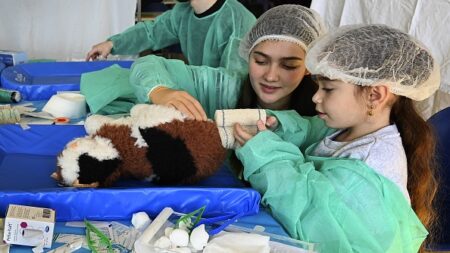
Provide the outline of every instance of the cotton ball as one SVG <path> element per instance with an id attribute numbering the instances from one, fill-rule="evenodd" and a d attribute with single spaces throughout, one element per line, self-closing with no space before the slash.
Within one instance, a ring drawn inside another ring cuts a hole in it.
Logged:
<path id="1" fill-rule="evenodd" d="M 204 223 L 202 225 L 195 227 L 191 233 L 190 238 L 190 242 L 193 247 L 197 250 L 203 250 L 203 248 L 207 245 L 209 237 L 209 234 L 206 232 Z"/>
<path id="2" fill-rule="evenodd" d="M 164 233 L 166 237 L 170 237 L 170 234 L 173 232 L 174 228 L 170 227 L 166 227 L 164 231 Z"/>
<path id="3" fill-rule="evenodd" d="M 182 229 L 174 229 L 170 235 L 170 240 L 173 244 L 177 246 L 184 247 L 188 245 L 189 241 L 189 237 L 188 232 Z"/>
<path id="4" fill-rule="evenodd" d="M 137 229 L 141 231 L 145 230 L 147 228 L 151 221 L 147 213 L 143 212 L 137 212 L 139 213 L 134 213 L 132 216 L 131 224 Z"/>
<path id="5" fill-rule="evenodd" d="M 191 226 L 192 226 L 192 223 L 190 219 L 191 218 L 187 219 L 186 220 L 186 221 L 183 220 L 179 222 L 178 226 L 180 230 L 181 229 L 187 231 L 188 231 Z"/>
<path id="6" fill-rule="evenodd" d="M 154 246 L 162 249 L 167 249 L 171 247 L 172 245 L 172 243 L 168 237 L 164 236 L 161 237 L 157 240 L 155 241 Z"/>

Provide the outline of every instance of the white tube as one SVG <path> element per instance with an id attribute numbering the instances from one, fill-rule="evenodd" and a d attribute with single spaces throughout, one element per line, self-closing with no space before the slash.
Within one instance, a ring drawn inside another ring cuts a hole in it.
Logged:
<path id="1" fill-rule="evenodd" d="M 168 207 L 167 207 L 163 209 L 144 231 L 143 233 L 138 240 L 139 240 L 143 243 L 147 244 L 151 241 L 154 236 L 169 218 L 172 214 L 174 212 L 172 208 Z"/>

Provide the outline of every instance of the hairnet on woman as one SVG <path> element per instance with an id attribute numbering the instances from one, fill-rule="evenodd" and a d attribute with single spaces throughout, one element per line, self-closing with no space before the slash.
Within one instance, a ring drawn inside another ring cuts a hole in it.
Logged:
<path id="1" fill-rule="evenodd" d="M 307 99 L 293 99 L 296 89 L 302 86 L 302 81 L 307 73 L 304 62 L 306 52 L 305 48 L 316 38 L 325 32 L 323 22 L 314 11 L 299 5 L 280 5 L 269 10 L 258 18 L 255 24 L 241 41 L 240 52 L 241 57 L 248 61 L 248 77 L 237 71 L 221 68 L 216 68 L 187 66 L 183 62 L 176 60 L 168 60 L 154 56 L 145 57 L 138 60 L 133 64 L 130 81 L 135 88 L 136 94 L 140 102 L 148 102 L 172 105 L 192 117 L 199 119 L 206 119 L 207 115 L 212 118 L 216 109 L 237 108 L 239 98 L 254 101 L 248 104 L 239 107 L 257 107 L 275 109 L 294 109 L 293 104 L 311 103 L 312 91 Z M 248 95 L 242 88 L 247 78 L 249 82 L 249 87 L 252 92 Z"/>
<path id="2" fill-rule="evenodd" d="M 310 79 L 304 63 L 307 46 L 315 39 L 325 33 L 324 24 L 316 12 L 300 5 L 280 5 L 269 10 L 258 18 L 255 24 L 240 42 L 239 54 L 247 64 L 244 69 L 186 65 L 183 61 L 167 59 L 153 55 L 140 58 L 132 65 L 129 79 L 139 103 L 146 102 L 170 105 L 182 111 L 193 118 L 202 119 L 213 117 L 215 110 L 240 107 L 245 108 L 296 109 L 301 115 L 311 115 L 315 114 L 311 99 L 316 87 Z M 112 92 L 112 87 L 116 87 L 110 84 L 86 83 L 82 80 L 81 89 L 87 97 L 87 102 L 90 107 L 90 97 L 95 97 L 99 90 L 103 90 L 101 104 L 97 104 L 96 108 L 102 108 L 100 112 L 108 113 L 108 107 L 114 105 L 121 97 L 130 94 Z M 105 77 L 106 73 L 94 72 L 88 74 L 94 81 Z M 95 91 L 88 94 L 92 85 L 96 85 Z M 129 84 L 122 84 L 117 87 L 125 87 Z"/>

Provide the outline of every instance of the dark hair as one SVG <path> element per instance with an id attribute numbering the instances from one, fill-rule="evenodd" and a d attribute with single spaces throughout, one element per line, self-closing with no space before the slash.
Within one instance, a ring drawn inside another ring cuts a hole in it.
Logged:
<path id="1" fill-rule="evenodd" d="M 317 90 L 317 85 L 312 79 L 310 75 L 305 75 L 301 82 L 297 87 L 292 93 L 292 96 L 290 101 L 290 105 L 288 109 L 292 109 L 297 111 L 300 115 L 305 116 L 313 116 L 318 114 L 315 109 L 315 105 L 312 101 L 313 96 Z M 237 106 L 237 108 L 257 108 L 257 96 L 251 85 L 250 81 L 249 76 L 243 84 Z"/>
<path id="2" fill-rule="evenodd" d="M 399 96 L 392 106 L 390 120 L 396 124 L 399 130 L 406 153 L 408 168 L 408 179 L 407 186 L 411 199 L 411 204 L 413 209 L 423 224 L 429 231 L 433 228 L 433 224 L 436 220 L 436 212 L 433 203 L 437 189 L 437 180 L 435 174 L 437 164 L 435 160 L 435 137 L 433 131 L 430 126 L 417 112 L 411 99 L 401 96 Z M 424 245 L 422 245 L 420 252 L 424 252 Z M 428 244 L 433 238 L 428 238 L 427 240 Z"/>
<path id="3" fill-rule="evenodd" d="M 435 173 L 437 164 L 435 158 L 435 153 L 436 143 L 434 133 L 430 126 L 418 113 L 411 99 L 403 96 L 398 96 L 388 102 L 387 106 L 391 106 L 390 123 L 395 123 L 399 131 L 401 137 L 407 160 L 407 170 L 408 174 L 407 183 L 407 187 L 411 200 L 411 206 L 421 221 L 428 231 L 433 229 L 436 218 L 436 211 L 433 203 L 437 190 L 437 181 Z M 358 86 L 356 93 L 369 93 L 372 86 Z M 432 232 L 426 240 L 426 244 L 432 242 Z M 421 246 L 420 252 L 424 251 L 424 245 Z"/>

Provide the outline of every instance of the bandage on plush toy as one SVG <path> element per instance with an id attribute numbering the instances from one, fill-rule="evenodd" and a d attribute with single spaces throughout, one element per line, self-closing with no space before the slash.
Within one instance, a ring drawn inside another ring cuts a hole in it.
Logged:
<path id="1" fill-rule="evenodd" d="M 240 146 L 236 141 L 233 132 L 234 132 L 233 128 L 236 123 L 239 123 L 245 130 L 251 134 L 255 134 L 258 132 L 257 125 L 257 120 L 262 120 L 265 125 L 266 121 L 266 111 L 263 109 L 234 109 L 230 110 L 217 110 L 214 117 L 216 124 L 218 128 L 223 147 L 230 149 L 235 149 Z"/>

